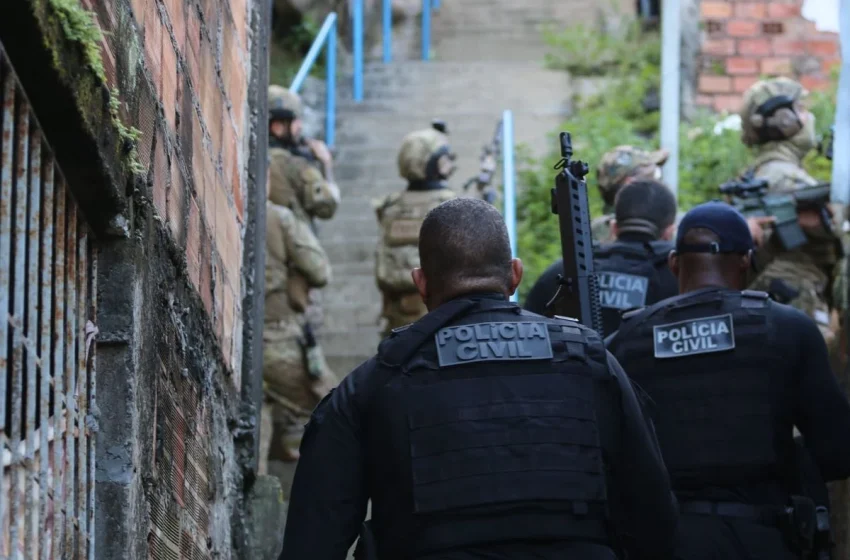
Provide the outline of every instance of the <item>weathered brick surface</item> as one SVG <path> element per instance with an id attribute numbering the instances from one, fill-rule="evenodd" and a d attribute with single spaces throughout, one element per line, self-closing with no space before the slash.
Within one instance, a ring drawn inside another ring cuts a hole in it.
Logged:
<path id="1" fill-rule="evenodd" d="M 87 0 L 108 37 L 115 27 L 116 11 L 129 8 L 142 50 L 144 75 L 149 81 L 157 99 L 138 104 L 137 115 L 131 119 L 144 135 L 139 147 L 140 162 L 153 168 L 152 198 L 155 210 L 167 227 L 173 239 L 185 253 L 191 282 L 205 301 L 209 298 L 212 272 L 203 269 L 218 261 L 232 293 L 228 300 L 211 302 L 206 306 L 213 316 L 216 306 L 233 306 L 218 315 L 232 318 L 227 335 L 219 328 L 222 357 L 232 366 L 234 329 L 241 329 L 241 273 L 245 188 L 246 143 L 239 140 L 246 134 L 245 112 L 249 61 L 248 0 L 132 0 L 126 5 L 108 0 Z M 114 80 L 116 63 L 108 41 L 103 46 L 108 50 L 107 73 Z M 203 250 L 214 253 L 215 259 L 198 255 Z M 150 154 L 150 143 L 154 134 L 159 136 Z M 179 169 L 186 169 L 185 178 Z"/>
<path id="2" fill-rule="evenodd" d="M 740 94 L 761 76 L 788 76 L 798 79 L 810 89 L 823 89 L 829 86 L 829 74 L 839 57 L 837 34 L 818 31 L 813 22 L 804 19 L 801 14 L 803 0 L 788 0 L 765 2 L 749 0 L 702 1 L 700 9 L 704 32 L 696 103 L 720 111 L 738 109 Z M 723 75 L 717 75 L 720 68 L 724 69 Z"/>
<path id="3" fill-rule="evenodd" d="M 262 271 L 255 270 L 262 253 L 262 183 L 266 141 L 263 121 L 266 73 L 267 13 L 261 0 L 78 0 L 103 30 L 102 52 L 104 72 L 101 76 L 56 2 L 24 0 L 1 3 L 0 30 L 4 77 L 16 75 L 53 151 L 52 156 L 90 229 L 91 250 L 97 253 L 97 306 L 87 310 L 78 327 L 90 320 L 99 328 L 96 343 L 99 429 L 90 471 L 95 478 L 93 524 L 80 522 L 79 538 L 86 541 L 85 530 L 93 530 L 98 559 L 193 557 L 248 558 L 249 532 L 242 495 L 252 482 L 255 424 L 260 380 L 250 373 L 262 369 L 257 356 L 262 328 Z M 141 131 L 134 148 L 125 133 L 130 126 Z M 243 317 L 258 316 L 249 329 L 243 328 Z"/>

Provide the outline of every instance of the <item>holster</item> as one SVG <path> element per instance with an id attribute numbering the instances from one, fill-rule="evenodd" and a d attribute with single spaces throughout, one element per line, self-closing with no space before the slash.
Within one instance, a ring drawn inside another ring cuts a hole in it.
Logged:
<path id="1" fill-rule="evenodd" d="M 784 515 L 780 516 L 779 525 L 788 545 L 795 554 L 799 554 L 802 559 L 810 559 L 815 549 L 815 540 L 818 524 L 816 507 L 814 501 L 804 496 L 792 495 L 790 499 L 790 505 L 786 507 Z"/>
<path id="2" fill-rule="evenodd" d="M 316 340 L 312 327 L 309 323 L 305 323 L 303 329 L 303 335 L 299 342 L 301 346 L 306 370 L 309 376 L 314 379 L 320 378 L 324 373 L 323 363 L 321 350 Z"/>
<path id="3" fill-rule="evenodd" d="M 378 560 L 377 551 L 377 544 L 371 528 L 371 521 L 365 521 L 362 525 L 358 541 L 355 548 L 354 555 L 354 560 Z"/>

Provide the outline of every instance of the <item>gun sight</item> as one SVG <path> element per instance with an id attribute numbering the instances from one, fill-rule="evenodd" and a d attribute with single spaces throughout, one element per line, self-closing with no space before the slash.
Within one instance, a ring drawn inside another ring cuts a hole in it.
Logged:
<path id="1" fill-rule="evenodd" d="M 562 159 L 555 165 L 555 169 L 559 170 L 564 169 L 580 181 L 589 173 L 589 167 L 587 163 L 582 161 L 572 161 L 573 151 L 570 132 L 562 132 L 560 135 L 560 148 Z"/>
<path id="2" fill-rule="evenodd" d="M 731 181 L 723 184 L 719 187 L 719 191 L 724 195 L 737 196 L 743 198 L 758 197 L 769 189 L 767 181 L 762 179 L 751 181 Z"/>

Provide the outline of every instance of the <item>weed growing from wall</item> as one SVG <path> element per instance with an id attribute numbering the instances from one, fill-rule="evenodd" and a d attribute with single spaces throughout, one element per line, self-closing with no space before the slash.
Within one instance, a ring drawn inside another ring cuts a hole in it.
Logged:
<path id="1" fill-rule="evenodd" d="M 102 44 L 103 36 L 93 13 L 83 7 L 78 0 L 48 0 L 48 4 L 53 10 L 67 39 L 80 45 L 87 64 L 102 85 L 107 85 L 107 80 L 102 55 Z M 109 107 L 110 117 L 123 145 L 126 155 L 126 164 L 129 171 L 136 175 L 143 175 L 147 169 L 139 162 L 137 145 L 142 133 L 134 127 L 125 125 L 120 117 L 120 92 L 114 87 L 110 90 Z"/>

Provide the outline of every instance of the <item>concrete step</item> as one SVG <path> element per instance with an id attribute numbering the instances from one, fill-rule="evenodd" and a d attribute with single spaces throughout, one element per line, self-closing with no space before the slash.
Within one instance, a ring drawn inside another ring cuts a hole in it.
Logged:
<path id="1" fill-rule="evenodd" d="M 572 90 L 589 87 L 585 82 L 574 84 L 566 73 L 547 71 L 543 66 L 546 49 L 542 29 L 596 13 L 596 4 L 571 0 L 526 0 L 520 4 L 512 0 L 459 0 L 447 3 L 434 15 L 432 42 L 435 60 L 419 62 L 419 29 L 415 23 L 394 34 L 394 57 L 401 62 L 386 64 L 377 61 L 367 63 L 364 74 L 364 103 L 351 103 L 351 79 L 341 81 L 338 92 L 338 122 L 336 174 L 343 198 L 335 219 L 322 225 L 319 235 L 334 267 L 334 278 L 325 291 L 325 321 L 320 338 L 330 365 L 341 377 L 375 353 L 378 344 L 381 297 L 374 280 L 374 252 L 379 232 L 370 200 L 404 188 L 404 181 L 397 175 L 396 160 L 399 143 L 408 132 L 428 126 L 434 117 L 447 120 L 453 149 L 458 153 L 458 170 L 449 182 L 457 188 L 477 171 L 481 146 L 491 138 L 496 124 L 505 109 L 514 110 L 516 142 L 528 144 L 534 154 L 549 153 L 557 140 L 550 134 L 571 110 Z"/>

